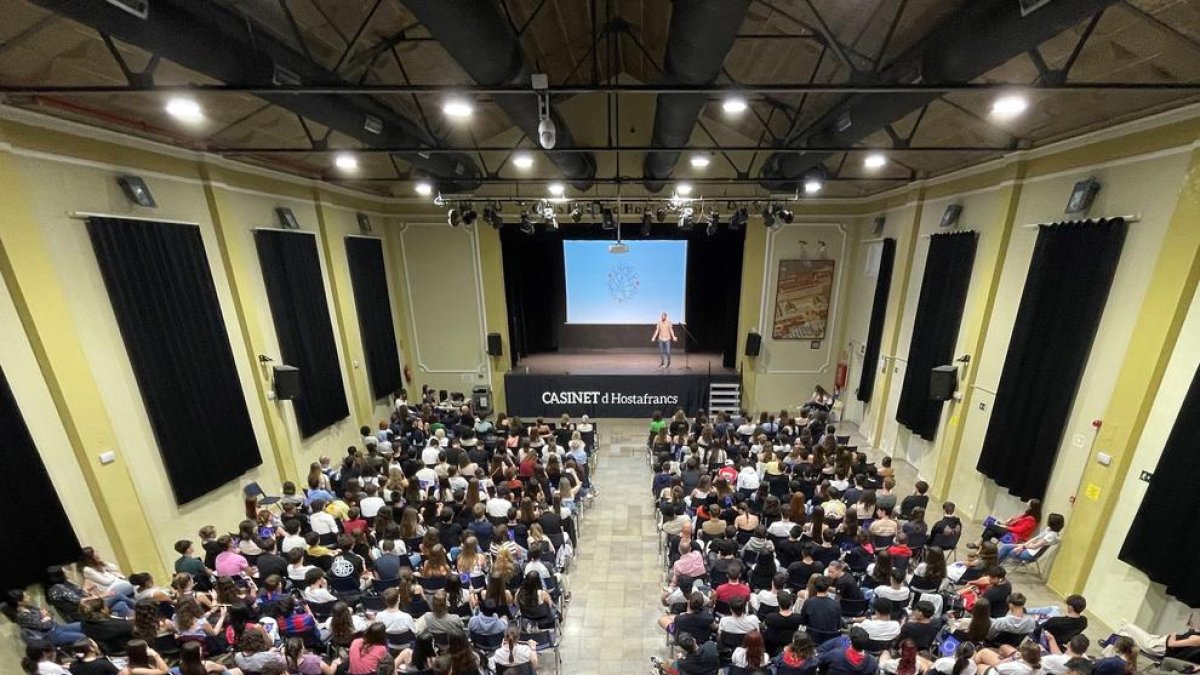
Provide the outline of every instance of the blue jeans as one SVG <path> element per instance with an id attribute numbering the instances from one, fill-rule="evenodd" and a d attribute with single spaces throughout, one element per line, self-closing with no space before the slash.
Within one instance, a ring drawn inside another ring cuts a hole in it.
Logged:
<path id="1" fill-rule="evenodd" d="M 1013 552 L 1020 544 L 1000 544 L 998 547 L 998 562 L 1002 562 L 1008 558 L 1015 556 L 1020 560 L 1028 562 L 1034 560 L 1035 555 L 1032 551 L 1024 550 L 1019 553 Z"/>
<path id="2" fill-rule="evenodd" d="M 657 340 L 660 353 L 660 365 L 664 365 L 669 366 L 671 359 L 671 344 L 670 340 Z"/>
<path id="3" fill-rule="evenodd" d="M 87 639 L 83 633 L 79 622 L 56 625 L 47 633 L 47 638 L 57 647 L 69 646 Z"/>

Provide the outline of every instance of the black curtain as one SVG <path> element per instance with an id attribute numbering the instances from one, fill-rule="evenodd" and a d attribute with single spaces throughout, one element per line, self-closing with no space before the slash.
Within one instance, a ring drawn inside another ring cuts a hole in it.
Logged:
<path id="1" fill-rule="evenodd" d="M 1194 545 L 1200 536 L 1200 521 L 1195 516 L 1200 510 L 1200 494 L 1197 490 L 1196 476 L 1200 474 L 1200 452 L 1196 451 L 1196 439 L 1200 434 L 1200 371 L 1193 380 L 1119 554 L 1119 559 L 1141 570 L 1153 581 L 1166 586 L 1166 591 L 1190 607 L 1200 606 L 1200 579 L 1194 571 L 1200 567 L 1200 546 Z"/>
<path id="2" fill-rule="evenodd" d="M 10 542 L 25 542 L 29 544 L 0 558 L 0 590 L 19 589 L 44 580 L 47 567 L 72 562 L 78 559 L 81 548 L 24 420 L 4 373 L 0 370 L 0 475 L 5 476 L 5 497 L 11 505 L 21 506 L 0 509 L 0 527 Z"/>
<path id="3" fill-rule="evenodd" d="M 1127 227 L 1123 218 L 1093 222 L 1075 222 L 1039 227 L 1039 232 L 1014 325 L 977 469 L 1022 500 L 1043 497 L 1120 257 Z"/>
<path id="4" fill-rule="evenodd" d="M 863 360 L 863 369 L 856 395 L 856 399 L 865 403 L 871 400 L 876 375 L 879 369 L 878 360 L 890 291 L 896 246 L 896 241 L 890 237 L 883 240 L 869 325 Z"/>
<path id="5" fill-rule="evenodd" d="M 615 239 L 615 232 L 603 230 L 600 225 L 588 223 L 563 223 L 558 231 L 540 229 L 528 236 L 509 224 L 501 233 L 502 252 L 513 364 L 522 356 L 558 351 L 560 330 L 566 319 L 566 297 L 562 241 L 566 239 Z M 725 367 L 732 367 L 736 364 L 737 325 L 745 232 L 722 227 L 710 237 L 700 228 L 682 233 L 674 222 L 653 223 L 649 237 L 639 236 L 640 223 L 622 224 L 624 239 L 686 239 L 688 243 L 685 302 L 688 328 L 694 337 L 687 346 L 694 352 L 723 353 Z"/>
<path id="6" fill-rule="evenodd" d="M 261 458 L 199 229 L 191 225 L 95 217 L 88 219 L 88 231 L 137 383 L 177 502 L 182 504 L 204 495 L 261 463 Z"/>
<path id="7" fill-rule="evenodd" d="M 929 399 L 930 374 L 933 367 L 950 364 L 959 329 L 972 270 L 978 233 L 971 231 L 932 235 L 914 322 L 914 327 L 908 352 L 908 360 L 896 416 L 897 421 L 926 440 L 934 440 L 943 402 Z"/>
<path id="8" fill-rule="evenodd" d="M 401 366 L 395 338 L 394 322 L 381 240 L 374 238 L 351 236 L 345 238 L 345 242 L 353 291 L 368 373 L 374 399 L 385 398 L 401 387 Z"/>
<path id="9" fill-rule="evenodd" d="M 302 437 L 306 438 L 349 416 L 348 408 L 315 237 L 305 232 L 261 229 L 255 231 L 255 238 L 272 316 L 284 363 L 299 368 L 300 395 L 293 403 Z"/>

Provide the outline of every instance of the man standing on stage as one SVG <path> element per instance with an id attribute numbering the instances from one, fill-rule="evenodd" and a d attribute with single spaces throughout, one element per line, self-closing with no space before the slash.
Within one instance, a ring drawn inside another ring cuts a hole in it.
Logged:
<path id="1" fill-rule="evenodd" d="M 659 368 L 669 368 L 671 359 L 671 342 L 677 341 L 672 324 L 669 320 L 666 312 L 663 312 L 656 326 L 655 331 L 652 337 L 652 342 L 657 342 L 659 347 L 660 355 L 660 364 Z"/>

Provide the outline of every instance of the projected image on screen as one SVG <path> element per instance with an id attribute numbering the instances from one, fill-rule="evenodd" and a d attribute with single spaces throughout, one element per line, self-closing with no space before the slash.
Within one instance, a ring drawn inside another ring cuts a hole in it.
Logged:
<path id="1" fill-rule="evenodd" d="M 673 322 L 685 322 L 685 304 L 687 241 L 657 240 L 627 242 L 629 250 L 626 254 L 609 253 L 610 240 L 565 240 L 563 244 L 566 282 L 567 322 L 577 324 L 654 324 L 662 312 L 666 311 Z"/>

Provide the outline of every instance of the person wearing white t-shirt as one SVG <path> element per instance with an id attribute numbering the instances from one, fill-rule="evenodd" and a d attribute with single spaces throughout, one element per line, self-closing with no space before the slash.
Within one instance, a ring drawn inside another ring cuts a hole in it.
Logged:
<path id="1" fill-rule="evenodd" d="M 421 457 L 423 463 L 428 467 L 434 467 L 438 462 L 438 458 L 441 451 L 441 446 L 436 438 L 431 438 L 426 447 L 422 450 Z"/>
<path id="2" fill-rule="evenodd" d="M 379 489 L 377 485 L 369 484 L 364 488 L 367 496 L 360 500 L 359 507 L 361 515 L 365 518 L 374 518 L 382 507 L 386 505 L 386 501 L 379 495 Z"/>
<path id="3" fill-rule="evenodd" d="M 1067 643 L 1063 652 L 1043 655 L 1041 661 L 1042 669 L 1050 675 L 1064 675 L 1071 670 L 1066 664 L 1073 659 L 1084 657 L 1090 645 L 1090 640 L 1081 633 L 1072 637 Z"/>
<path id="4" fill-rule="evenodd" d="M 509 511 L 513 506 L 512 502 L 507 499 L 509 493 L 508 489 L 503 487 L 497 490 L 497 495 L 487 500 L 485 507 L 488 517 L 494 521 L 503 520 L 507 520 Z"/>
<path id="5" fill-rule="evenodd" d="M 387 588 L 382 595 L 386 608 L 374 614 L 374 620 L 384 624 L 387 633 L 395 635 L 407 632 L 416 632 L 416 623 L 412 616 L 399 608 L 400 595 L 397 588 Z"/>
<path id="6" fill-rule="evenodd" d="M 326 503 L 322 500 L 318 500 L 312 504 L 313 508 L 313 512 L 309 519 L 310 529 L 320 535 L 337 534 L 339 531 L 338 521 L 334 516 L 324 510 Z"/>
<path id="7" fill-rule="evenodd" d="M 753 465 L 747 461 L 743 465 L 737 476 L 736 487 L 739 492 L 752 493 L 758 489 L 760 481 L 758 473 Z"/>
<path id="8" fill-rule="evenodd" d="M 876 597 L 873 601 L 874 615 L 857 623 L 866 631 L 870 639 L 875 642 L 890 642 L 899 636 L 901 628 L 899 622 L 891 618 L 894 604 L 890 599 Z"/>
<path id="9" fill-rule="evenodd" d="M 977 675 L 978 668 L 974 660 L 976 651 L 973 643 L 968 641 L 962 641 L 956 649 L 954 655 L 938 658 L 932 664 L 931 669 L 941 675 Z"/>

